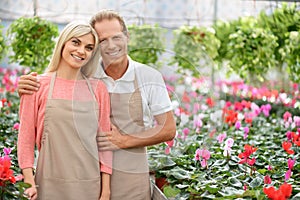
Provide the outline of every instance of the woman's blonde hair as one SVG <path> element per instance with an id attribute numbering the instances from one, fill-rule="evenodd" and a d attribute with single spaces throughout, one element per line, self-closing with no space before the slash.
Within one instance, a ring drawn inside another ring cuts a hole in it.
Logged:
<path id="1" fill-rule="evenodd" d="M 62 53 L 65 43 L 71 39 L 75 37 L 79 37 L 90 33 L 93 35 L 95 43 L 94 45 L 94 49 L 92 55 L 90 59 L 85 65 L 81 67 L 81 71 L 85 76 L 90 77 L 94 74 L 96 70 L 99 66 L 100 52 L 98 35 L 91 25 L 87 23 L 76 21 L 74 21 L 70 23 L 66 25 L 66 26 L 61 32 L 58 38 L 58 40 L 55 46 L 52 57 L 48 66 L 46 70 L 46 72 L 53 72 L 57 70 L 58 68 L 59 63 L 62 57 Z"/>

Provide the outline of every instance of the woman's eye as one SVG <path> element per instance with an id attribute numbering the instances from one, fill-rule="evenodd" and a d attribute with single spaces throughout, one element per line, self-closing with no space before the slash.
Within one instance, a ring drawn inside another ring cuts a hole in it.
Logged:
<path id="1" fill-rule="evenodd" d="M 71 42 L 75 45 L 78 45 L 80 43 L 76 40 L 74 40 Z"/>
<path id="2" fill-rule="evenodd" d="M 93 51 L 93 47 L 87 47 L 85 48 L 89 51 Z"/>

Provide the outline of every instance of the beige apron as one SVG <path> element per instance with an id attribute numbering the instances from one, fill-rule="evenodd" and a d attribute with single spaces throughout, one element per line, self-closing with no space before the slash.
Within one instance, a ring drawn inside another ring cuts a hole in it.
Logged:
<path id="1" fill-rule="evenodd" d="M 100 174 L 98 154 L 96 138 L 98 123 L 97 115 L 98 108 L 93 91 L 89 82 L 85 77 L 91 94 L 89 95 L 93 97 L 90 101 L 76 101 L 72 100 L 58 99 L 53 99 L 52 96 L 56 75 L 54 72 L 51 80 L 47 103 L 45 112 L 44 129 L 38 161 L 35 179 L 38 186 L 38 200 L 98 200 L 100 196 Z M 74 91 L 79 88 L 75 87 Z"/>
<path id="2" fill-rule="evenodd" d="M 150 183 L 148 163 L 145 147 L 136 148 L 122 149 L 114 152 L 113 161 L 113 170 L 111 178 L 111 200 L 150 200 Z M 142 98 L 135 78 L 134 84 L 135 92 L 131 93 L 110 93 L 111 105 L 111 122 L 120 129 L 121 132 L 128 134 L 144 131 L 145 129 L 143 121 Z"/>

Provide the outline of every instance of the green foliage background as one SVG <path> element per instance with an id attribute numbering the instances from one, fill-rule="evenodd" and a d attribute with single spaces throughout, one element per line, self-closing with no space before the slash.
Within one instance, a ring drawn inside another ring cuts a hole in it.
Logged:
<path id="1" fill-rule="evenodd" d="M 52 54 L 55 43 L 54 39 L 58 36 L 58 26 L 46 20 L 36 17 L 28 18 L 22 17 L 12 22 L 10 26 L 7 33 L 11 43 L 10 45 L 14 54 L 9 57 L 11 62 L 16 62 L 23 66 L 30 67 L 31 71 L 36 71 L 40 73 L 44 71 L 47 66 L 49 62 L 50 57 Z"/>

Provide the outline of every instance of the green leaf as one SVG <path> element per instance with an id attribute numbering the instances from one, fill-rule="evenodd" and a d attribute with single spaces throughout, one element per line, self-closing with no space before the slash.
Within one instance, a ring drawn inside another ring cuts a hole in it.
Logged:
<path id="1" fill-rule="evenodd" d="M 206 185 L 205 189 L 210 193 L 212 194 L 216 194 L 220 189 L 219 185 Z"/>
<path id="2" fill-rule="evenodd" d="M 263 183 L 263 179 L 262 179 L 258 177 L 255 178 L 251 181 L 249 185 L 251 188 L 255 188 L 261 186 Z"/>

